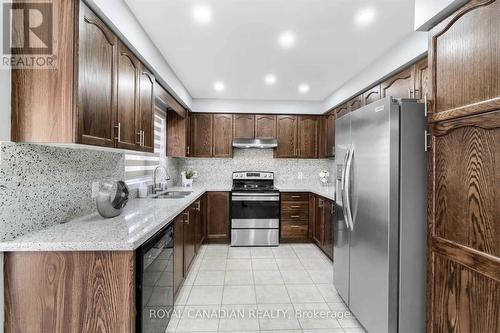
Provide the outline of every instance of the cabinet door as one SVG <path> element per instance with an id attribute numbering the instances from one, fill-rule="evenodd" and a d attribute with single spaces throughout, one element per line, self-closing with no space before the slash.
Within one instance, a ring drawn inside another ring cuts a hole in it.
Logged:
<path id="1" fill-rule="evenodd" d="M 334 203 L 328 200 L 324 200 L 323 219 L 324 220 L 323 227 L 323 241 L 322 245 L 324 253 L 331 259 L 333 259 L 333 232 L 332 230 L 335 216 L 334 213 Z"/>
<path id="2" fill-rule="evenodd" d="M 347 101 L 348 112 L 352 112 L 362 107 L 363 105 L 363 95 L 360 95 L 355 97 L 348 102 Z"/>
<path id="3" fill-rule="evenodd" d="M 254 132 L 255 128 L 255 115 L 241 114 L 234 114 L 233 117 L 233 138 L 238 138 L 253 139 L 255 134 Z"/>
<path id="4" fill-rule="evenodd" d="M 324 231 L 323 227 L 324 213 L 324 200 L 321 198 L 316 196 L 314 200 L 315 208 L 314 218 L 313 225 L 313 239 L 318 246 L 321 247 L 324 241 Z"/>
<path id="5" fill-rule="evenodd" d="M 276 138 L 276 115 L 255 115 L 255 138 L 263 139 L 265 138 L 269 139 L 270 138 Z"/>
<path id="6" fill-rule="evenodd" d="M 131 149 L 140 149 L 139 138 L 136 124 L 136 120 L 139 114 L 138 91 L 139 83 L 140 64 L 135 56 L 123 43 L 119 42 L 118 66 L 117 83 L 117 141 L 116 146 L 120 148 Z"/>
<path id="7" fill-rule="evenodd" d="M 363 93 L 363 105 L 368 105 L 380 99 L 381 97 L 380 89 L 380 85 L 378 85 L 370 89 Z"/>
<path id="8" fill-rule="evenodd" d="M 196 218 L 194 222 L 195 224 L 195 252 L 197 253 L 200 247 L 203 242 L 203 237 L 204 239 L 202 220 L 203 216 L 202 209 L 203 205 L 202 204 L 202 199 L 200 199 L 194 204 L 194 208 L 196 211 Z"/>
<path id="9" fill-rule="evenodd" d="M 347 103 L 345 103 L 336 108 L 335 110 L 337 117 L 338 118 L 348 113 L 349 111 L 349 109 Z"/>
<path id="10" fill-rule="evenodd" d="M 412 66 L 390 78 L 381 84 L 381 94 L 382 98 L 389 96 L 396 98 L 413 98 L 414 94 L 414 75 L 413 66 Z"/>
<path id="11" fill-rule="evenodd" d="M 213 157 L 232 157 L 232 151 L 233 153 L 232 144 L 233 118 L 231 114 L 213 114 L 213 127 L 214 131 L 213 136 Z"/>
<path id="12" fill-rule="evenodd" d="M 154 77 L 147 69 L 142 66 L 139 82 L 140 86 L 139 91 L 139 108 L 138 131 L 140 145 L 142 150 L 148 152 L 154 152 L 154 87 L 155 81 Z"/>
<path id="13" fill-rule="evenodd" d="M 77 108 L 78 124 L 78 143 L 113 147 L 115 134 L 112 127 L 115 123 L 116 109 L 116 59 L 118 48 L 118 39 L 107 27 L 83 2 L 80 8 L 78 64 L 78 104 Z"/>
<path id="14" fill-rule="evenodd" d="M 327 115 L 323 115 L 325 116 L 320 116 L 319 121 L 319 125 L 318 146 L 318 157 L 321 158 L 326 158 L 328 155 L 327 149 L 328 150 L 327 144 L 328 136 L 328 124 Z"/>
<path id="15" fill-rule="evenodd" d="M 167 112 L 167 156 L 178 157 L 184 157 L 189 156 L 189 148 L 188 144 L 189 140 L 189 115 L 186 113 L 184 117 L 180 115 L 175 111 L 169 109 Z"/>
<path id="16" fill-rule="evenodd" d="M 329 157 L 334 157 L 335 155 L 335 126 L 336 116 L 335 112 L 330 112 L 330 113 L 326 115 L 326 156 Z"/>
<path id="17" fill-rule="evenodd" d="M 212 118 L 211 114 L 194 113 L 190 115 L 190 125 L 191 143 L 190 142 L 191 151 L 190 152 L 192 157 L 212 157 L 212 124 L 213 126 Z"/>
<path id="18" fill-rule="evenodd" d="M 319 117 L 315 116 L 299 116 L 298 135 L 299 157 L 304 158 L 318 158 L 318 151 Z"/>
<path id="19" fill-rule="evenodd" d="M 196 241 L 195 237 L 196 231 L 196 218 L 197 212 L 194 207 L 194 205 L 192 205 L 182 214 L 184 218 L 184 275 L 186 276 L 188 272 L 192 262 L 195 256 L 195 245 Z"/>
<path id="20" fill-rule="evenodd" d="M 174 274 L 174 295 L 176 296 L 182 284 L 184 277 L 184 250 L 183 246 L 184 240 L 184 217 L 181 215 L 175 219 L 174 224 L 174 264 L 173 268 Z"/>
<path id="21" fill-rule="evenodd" d="M 415 97 L 423 101 L 425 98 L 425 96 L 430 97 L 429 75 L 428 58 L 426 57 L 415 64 Z"/>
<path id="22" fill-rule="evenodd" d="M 227 242 L 229 239 L 229 192 L 207 192 L 207 239 L 213 241 Z"/>
<path id="23" fill-rule="evenodd" d="M 298 142 L 297 138 L 298 124 L 298 120 L 297 116 L 285 115 L 277 115 L 277 136 L 278 146 L 275 151 L 276 157 L 298 157 Z"/>

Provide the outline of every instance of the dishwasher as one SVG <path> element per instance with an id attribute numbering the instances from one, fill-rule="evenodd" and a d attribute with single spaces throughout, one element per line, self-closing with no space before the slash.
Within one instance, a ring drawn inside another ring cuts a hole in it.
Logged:
<path id="1" fill-rule="evenodd" d="M 165 332 L 169 322 L 170 318 L 173 313 L 174 297 L 173 292 L 174 226 L 172 223 L 158 232 L 142 245 L 136 252 L 137 278 L 137 295 L 136 299 L 137 313 L 137 320 L 136 324 L 137 332 L 148 333 L 152 333 Z"/>

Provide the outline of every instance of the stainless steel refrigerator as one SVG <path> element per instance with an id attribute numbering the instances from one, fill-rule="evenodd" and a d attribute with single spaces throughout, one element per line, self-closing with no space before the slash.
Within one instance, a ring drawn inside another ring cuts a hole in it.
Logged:
<path id="1" fill-rule="evenodd" d="M 334 246 L 334 263 L 333 274 L 335 287 L 353 314 L 370 333 L 400 332 L 404 333 L 425 332 L 426 226 L 426 122 L 423 105 L 415 100 L 397 99 L 387 97 L 337 119 L 335 131 L 336 171 L 336 220 L 333 228 Z"/>

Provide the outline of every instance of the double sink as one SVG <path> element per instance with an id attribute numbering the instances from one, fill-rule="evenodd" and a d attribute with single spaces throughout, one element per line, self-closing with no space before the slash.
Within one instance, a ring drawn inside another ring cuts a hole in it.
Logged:
<path id="1" fill-rule="evenodd" d="M 158 193 L 151 196 L 151 198 L 156 199 L 180 199 L 184 198 L 192 193 L 192 191 L 178 191 L 172 190 L 174 191 L 167 191 Z"/>

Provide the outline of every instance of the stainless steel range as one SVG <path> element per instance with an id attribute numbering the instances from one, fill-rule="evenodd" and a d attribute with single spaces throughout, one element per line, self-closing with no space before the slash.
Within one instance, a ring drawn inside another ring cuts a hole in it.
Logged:
<path id="1" fill-rule="evenodd" d="M 274 174 L 271 172 L 233 172 L 233 187 L 231 195 L 231 246 L 279 246 L 280 222 L 280 193 L 274 186 Z"/>

